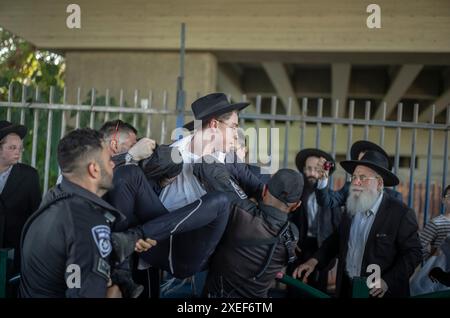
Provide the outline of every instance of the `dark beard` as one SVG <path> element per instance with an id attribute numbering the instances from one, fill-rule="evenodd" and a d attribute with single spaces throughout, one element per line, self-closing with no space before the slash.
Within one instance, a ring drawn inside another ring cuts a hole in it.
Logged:
<path id="1" fill-rule="evenodd" d="M 308 177 L 307 180 L 307 184 L 308 188 L 315 189 L 317 188 L 318 180 L 316 178 L 312 177 Z"/>

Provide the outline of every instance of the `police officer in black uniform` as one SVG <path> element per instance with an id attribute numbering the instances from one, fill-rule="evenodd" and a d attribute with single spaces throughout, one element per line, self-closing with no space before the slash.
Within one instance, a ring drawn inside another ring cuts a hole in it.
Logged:
<path id="1" fill-rule="evenodd" d="M 295 261 L 295 249 L 298 239 L 298 229 L 294 224 L 288 221 L 288 214 L 299 207 L 304 184 L 302 175 L 291 169 L 282 169 L 274 174 L 262 191 L 262 199 L 258 205 L 248 199 L 222 163 L 205 163 L 211 162 L 211 158 L 194 166 L 194 173 L 201 181 L 208 191 L 223 191 L 233 200 L 228 223 L 224 234 L 212 258 L 205 286 L 204 295 L 209 297 L 230 298 L 263 298 L 268 297 L 268 291 L 278 272 L 290 262 Z"/>
<path id="2" fill-rule="evenodd" d="M 63 177 L 62 183 L 49 191 L 38 210 L 27 222 L 23 230 L 21 243 L 22 255 L 20 297 L 35 297 L 93 297 L 97 298 L 121 295 L 116 285 L 110 286 L 110 263 L 113 252 L 110 227 L 114 221 L 123 218 L 120 212 L 100 198 L 111 187 L 114 166 L 108 149 L 100 133 L 90 129 L 80 129 L 71 132 L 62 139 L 58 146 L 58 161 Z"/>

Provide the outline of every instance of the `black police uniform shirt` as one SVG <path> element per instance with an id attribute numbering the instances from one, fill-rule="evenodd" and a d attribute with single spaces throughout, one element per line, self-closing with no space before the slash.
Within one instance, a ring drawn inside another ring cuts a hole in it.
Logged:
<path id="1" fill-rule="evenodd" d="M 39 209 L 28 221 L 24 228 L 21 244 L 23 253 L 22 258 L 20 297 L 55 297 L 59 298 L 68 297 L 90 297 L 97 298 L 106 296 L 107 286 L 110 269 L 109 259 L 112 251 L 112 245 L 110 239 L 110 224 L 114 219 L 123 217 L 118 211 L 106 202 L 94 194 L 63 178 L 62 183 L 49 191 Z"/>

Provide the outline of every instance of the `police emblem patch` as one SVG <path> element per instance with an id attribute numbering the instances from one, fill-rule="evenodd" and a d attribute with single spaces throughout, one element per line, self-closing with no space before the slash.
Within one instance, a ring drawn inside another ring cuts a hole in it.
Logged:
<path id="1" fill-rule="evenodd" d="M 112 250 L 112 246 L 110 238 L 110 228 L 107 226 L 103 225 L 99 225 L 97 226 L 96 226 L 91 229 L 94 239 L 95 242 L 99 250 L 101 257 L 106 257 L 110 254 Z"/>

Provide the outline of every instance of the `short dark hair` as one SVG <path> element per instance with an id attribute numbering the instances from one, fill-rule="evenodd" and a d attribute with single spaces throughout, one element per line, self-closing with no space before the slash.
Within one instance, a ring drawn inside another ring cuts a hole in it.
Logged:
<path id="1" fill-rule="evenodd" d="M 103 148 L 103 141 L 104 143 L 103 135 L 98 131 L 88 128 L 73 130 L 60 140 L 57 151 L 57 157 L 58 163 L 63 173 L 70 173 L 76 170 L 80 166 L 81 161 L 93 155 L 97 152 L 101 152 Z"/>
<path id="2" fill-rule="evenodd" d="M 107 139 L 111 138 L 116 132 L 116 130 L 120 132 L 121 134 L 126 133 L 128 134 L 133 133 L 137 136 L 137 129 L 131 125 L 119 119 L 115 120 L 109 121 L 103 124 L 99 131 L 103 134 L 104 138 Z"/>
<path id="3" fill-rule="evenodd" d="M 447 185 L 442 194 L 443 199 L 447 193 L 448 192 L 450 191 L 450 185 Z"/>

